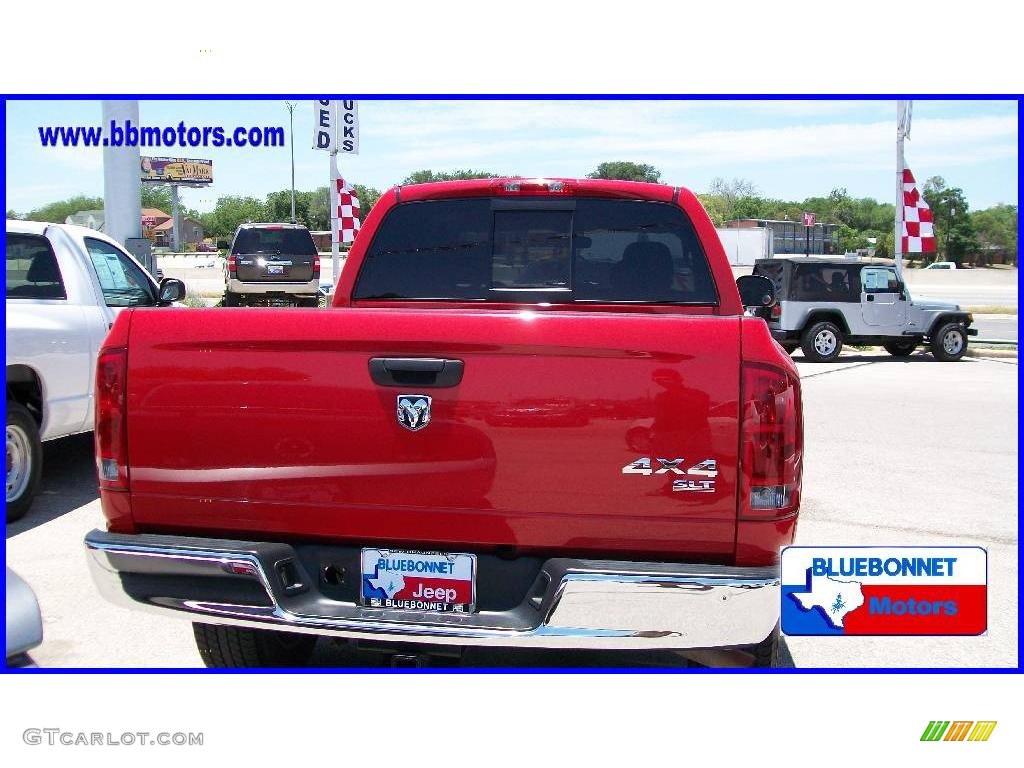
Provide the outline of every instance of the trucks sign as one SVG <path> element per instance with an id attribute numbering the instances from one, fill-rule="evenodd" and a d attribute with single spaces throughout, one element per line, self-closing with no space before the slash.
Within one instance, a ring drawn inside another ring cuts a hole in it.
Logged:
<path id="1" fill-rule="evenodd" d="M 163 183 L 209 184 L 213 182 L 212 160 L 157 157 L 141 157 L 141 178 L 142 182 Z"/>

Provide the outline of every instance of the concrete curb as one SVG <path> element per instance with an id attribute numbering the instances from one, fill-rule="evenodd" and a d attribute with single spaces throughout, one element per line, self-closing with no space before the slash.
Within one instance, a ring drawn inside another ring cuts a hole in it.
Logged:
<path id="1" fill-rule="evenodd" d="M 1007 359 L 1012 359 L 1016 360 L 1018 357 L 1018 352 L 1016 348 L 1011 349 L 1001 348 L 986 348 L 968 347 L 965 357 L 978 358 Z"/>

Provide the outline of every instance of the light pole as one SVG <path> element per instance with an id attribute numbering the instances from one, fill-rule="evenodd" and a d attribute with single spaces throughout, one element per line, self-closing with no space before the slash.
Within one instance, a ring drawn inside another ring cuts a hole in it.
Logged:
<path id="1" fill-rule="evenodd" d="M 294 152 L 294 124 L 293 113 L 297 103 L 291 102 L 286 102 L 286 106 L 289 112 L 290 128 L 289 140 L 291 153 L 291 223 L 296 225 L 295 196 L 295 175 Z"/>

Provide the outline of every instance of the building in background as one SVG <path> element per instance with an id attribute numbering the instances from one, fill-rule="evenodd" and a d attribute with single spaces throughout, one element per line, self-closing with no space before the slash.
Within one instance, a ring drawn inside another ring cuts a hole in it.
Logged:
<path id="1" fill-rule="evenodd" d="M 738 219 L 725 222 L 722 229 L 762 229 L 770 231 L 771 255 L 796 255 L 808 253 L 812 255 L 841 255 L 839 244 L 839 225 L 819 222 L 808 228 L 801 221 L 751 219 Z"/>
<path id="2" fill-rule="evenodd" d="M 170 247 L 172 242 L 173 221 L 171 216 L 159 209 L 151 208 L 142 208 L 141 213 L 142 236 L 149 238 L 155 247 Z M 182 250 L 195 250 L 187 246 L 198 246 L 205 240 L 202 225 L 194 219 L 186 217 L 181 220 Z M 100 232 L 104 232 L 104 210 L 87 210 L 77 212 L 67 217 L 64 223 L 85 226 Z"/>
<path id="3" fill-rule="evenodd" d="M 104 223 L 104 210 L 86 210 L 74 213 L 66 218 L 64 223 L 75 225 L 84 226 L 97 231 L 102 232 Z"/>

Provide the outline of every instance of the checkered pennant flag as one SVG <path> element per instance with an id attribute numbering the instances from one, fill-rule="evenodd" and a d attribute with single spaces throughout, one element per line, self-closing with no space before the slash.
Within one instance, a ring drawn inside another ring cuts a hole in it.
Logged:
<path id="1" fill-rule="evenodd" d="M 908 167 L 903 170 L 902 249 L 902 253 L 934 253 L 936 249 L 932 212 L 919 191 L 912 173 Z"/>
<path id="2" fill-rule="evenodd" d="M 354 192 L 353 188 L 346 183 L 344 179 L 339 177 L 336 181 L 337 187 L 339 243 L 352 243 L 360 227 L 360 216 L 359 201 Z"/>

